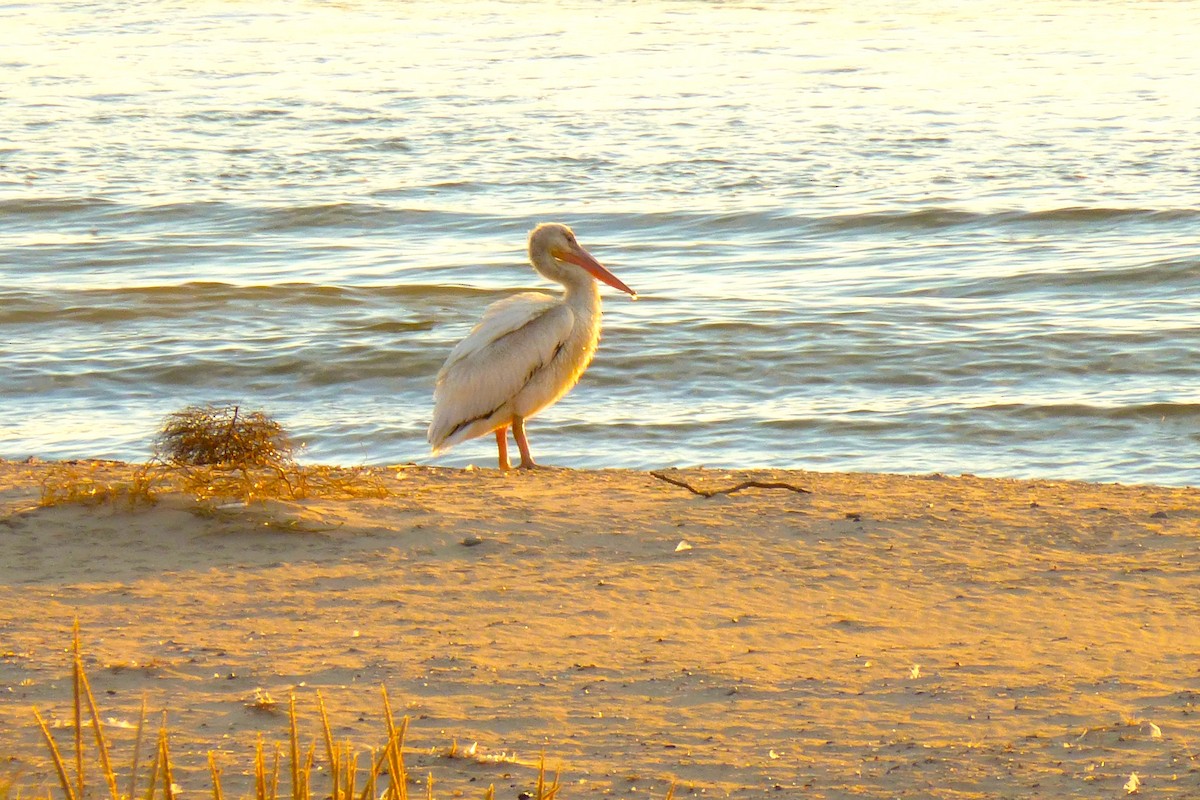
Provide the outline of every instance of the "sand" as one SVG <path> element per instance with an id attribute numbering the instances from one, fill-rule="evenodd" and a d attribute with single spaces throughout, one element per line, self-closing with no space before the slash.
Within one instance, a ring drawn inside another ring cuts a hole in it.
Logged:
<path id="1" fill-rule="evenodd" d="M 676 780 L 676 797 L 971 798 L 1124 796 L 1135 772 L 1143 796 L 1200 798 L 1200 492 L 1193 489 L 957 477 L 692 470 L 670 473 L 697 486 L 719 488 L 750 479 L 791 483 L 813 493 L 756 488 L 705 499 L 644 472 L 548 470 L 525 473 L 407 467 L 379 470 L 391 497 L 210 509 L 170 496 L 152 508 L 37 506 L 40 481 L 52 465 L 0 462 L 0 776 L 17 774 L 24 792 L 54 784 L 30 707 L 66 726 L 70 712 L 70 636 L 78 617 L 90 677 L 121 759 L 144 693 L 153 712 L 168 708 L 172 747 L 185 797 L 208 791 L 205 758 L 214 749 L 235 795 L 261 731 L 269 742 L 286 740 L 286 698 L 294 692 L 306 741 L 317 735 L 316 692 L 323 694 L 337 736 L 366 748 L 382 743 L 380 686 L 411 719 L 409 764 L 416 778 L 433 772 L 436 797 L 480 797 L 490 783 L 504 799 L 532 789 L 540 751 L 563 778 L 562 798 L 663 796 Z M 444 756 L 454 742 L 478 748 L 472 758 Z M 280 702 L 273 711 L 252 707 L 265 694 Z"/>

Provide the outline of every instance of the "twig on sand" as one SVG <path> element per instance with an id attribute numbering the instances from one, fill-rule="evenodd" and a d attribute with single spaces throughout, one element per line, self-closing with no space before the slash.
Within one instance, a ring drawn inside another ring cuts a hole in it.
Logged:
<path id="1" fill-rule="evenodd" d="M 783 489 L 802 494 L 811 494 L 811 490 L 785 482 L 747 480 L 730 487 L 712 490 L 700 489 L 680 479 L 671 477 L 656 471 L 650 471 L 649 474 L 660 480 L 685 489 L 694 494 L 707 498 L 722 494 L 729 495 L 749 488 L 770 489 Z"/>

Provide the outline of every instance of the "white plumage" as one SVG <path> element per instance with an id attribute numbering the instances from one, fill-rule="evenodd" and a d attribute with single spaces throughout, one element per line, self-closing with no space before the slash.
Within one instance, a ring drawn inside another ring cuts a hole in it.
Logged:
<path id="1" fill-rule="evenodd" d="M 594 355 L 600 337 L 601 301 L 596 278 L 635 297 L 635 293 L 600 264 L 578 244 L 572 231 L 562 224 L 550 223 L 537 226 L 529 236 L 529 258 L 538 273 L 565 286 L 561 298 L 541 293 L 520 293 L 490 305 L 472 331 L 452 350 L 436 379 L 434 416 L 427 435 L 435 454 L 465 440 L 496 432 L 500 469 L 508 469 L 507 430 L 511 426 L 521 454 L 521 468 L 535 467 L 524 431 L 524 420 L 557 401 L 575 385 Z"/>

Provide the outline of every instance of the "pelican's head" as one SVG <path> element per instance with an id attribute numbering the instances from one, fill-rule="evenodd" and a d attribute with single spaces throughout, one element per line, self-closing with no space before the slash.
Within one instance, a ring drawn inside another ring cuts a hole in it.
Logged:
<path id="1" fill-rule="evenodd" d="M 578 281 L 580 274 L 577 268 L 582 268 L 588 275 L 636 298 L 636 293 L 603 266 L 578 243 L 573 232 L 568 226 L 558 223 L 542 223 L 532 230 L 529 239 L 529 254 L 531 262 L 538 271 L 549 279 L 569 285 Z"/>

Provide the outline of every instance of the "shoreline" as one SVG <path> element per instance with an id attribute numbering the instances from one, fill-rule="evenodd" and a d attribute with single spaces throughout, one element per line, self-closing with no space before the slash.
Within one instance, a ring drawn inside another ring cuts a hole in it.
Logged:
<path id="1" fill-rule="evenodd" d="M 70 699 L 69 630 L 78 616 L 87 668 L 104 715 L 127 722 L 145 691 L 151 712 L 166 708 L 183 788 L 203 792 L 207 750 L 218 752 L 233 797 L 261 732 L 268 743 L 286 738 L 286 717 L 251 707 L 259 691 L 282 703 L 295 691 L 306 742 L 315 732 L 315 692 L 320 689 L 337 735 L 365 748 L 381 741 L 379 686 L 386 686 L 398 714 L 410 714 L 413 776 L 435 773 L 435 796 L 480 796 L 489 783 L 512 797 L 530 784 L 543 748 L 550 768 L 562 770 L 563 798 L 667 793 L 758 797 L 792 789 L 815 797 L 1118 796 L 1132 773 L 1158 797 L 1200 793 L 1200 743 L 1190 734 L 1200 700 L 1200 577 L 1196 571 L 1200 489 L 957 476 L 824 473 L 781 470 L 671 470 L 669 474 L 708 491 L 750 480 L 791 484 L 813 493 L 755 487 L 707 498 L 639 471 L 551 469 L 527 473 L 430 467 L 365 468 L 385 483 L 389 496 L 211 508 L 171 494 L 152 507 L 36 505 L 41 478 L 59 462 L 0 462 L 0 635 L 0 725 L 6 744 L 0 774 L 22 773 L 21 787 L 51 785 L 30 705 L 61 721 Z M 438 756 L 455 740 L 495 759 Z M 134 466 L 105 461 L 101 468 L 118 475 Z M 114 725 L 118 750 L 131 732 Z"/>
<path id="2" fill-rule="evenodd" d="M 957 479 L 1023 483 L 1035 485 L 1078 485 L 1098 487 L 1161 489 L 1168 490 L 1200 490 L 1200 482 L 1181 484 L 1134 480 L 1103 480 L 1084 477 L 993 475 L 970 472 L 926 471 L 885 471 L 811 467 L 737 466 L 705 464 L 659 467 L 633 467 L 617 466 L 581 467 L 539 463 L 535 473 L 652 475 L 656 473 L 683 473 L 718 478 L 723 475 L 806 475 L 880 477 L 902 479 L 952 480 Z M 417 462 L 335 464 L 321 461 L 298 460 L 294 463 L 300 468 L 381 474 L 409 470 L 439 473 L 502 474 L 496 467 L 494 454 L 489 454 L 480 464 L 454 465 L 429 464 Z M 0 469 L 7 472 L 19 467 L 27 467 L 39 471 L 65 465 L 93 465 L 120 471 L 158 463 L 172 470 L 153 456 L 144 461 L 98 457 L 56 458 L 32 455 L 24 458 L 7 458 L 0 455 Z M 507 474 L 514 476 L 530 473 L 515 467 Z"/>

